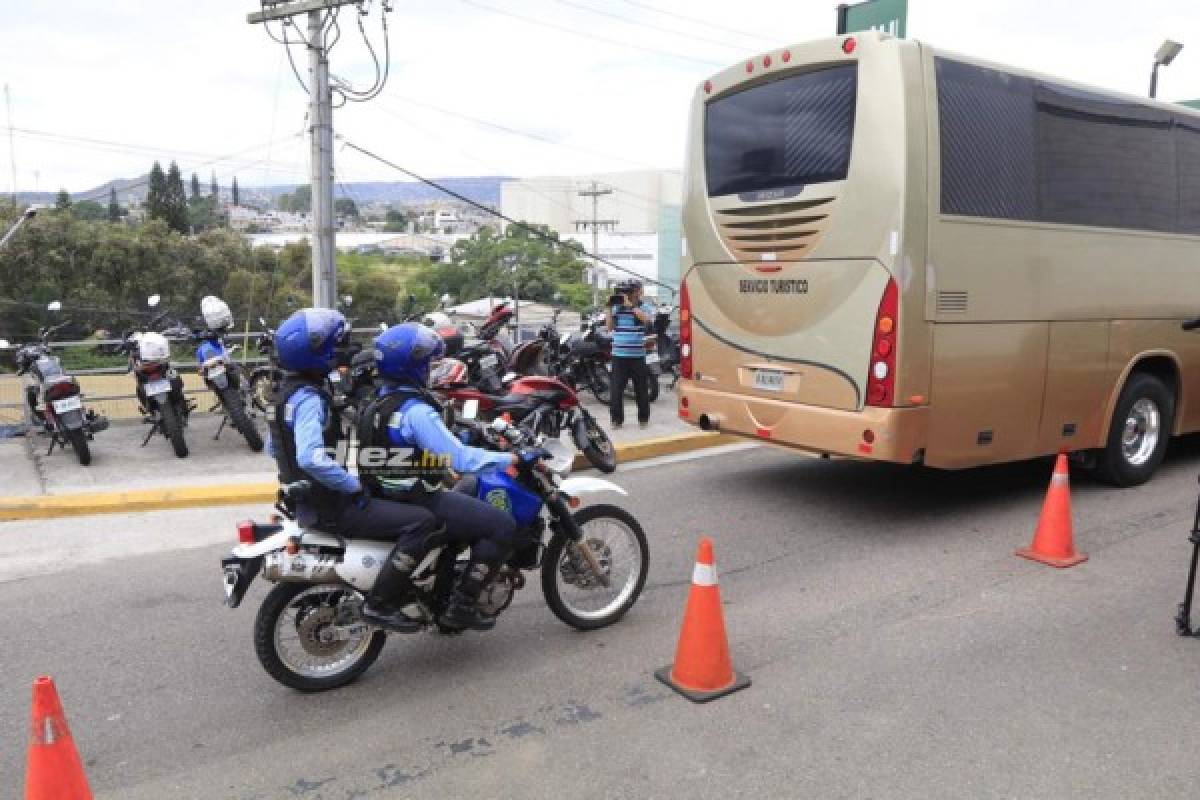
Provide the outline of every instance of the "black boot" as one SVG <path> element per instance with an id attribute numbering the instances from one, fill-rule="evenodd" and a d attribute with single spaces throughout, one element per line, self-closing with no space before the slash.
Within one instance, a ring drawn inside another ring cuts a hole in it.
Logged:
<path id="1" fill-rule="evenodd" d="M 500 565 L 475 562 L 471 561 L 468 565 L 458 585 L 452 593 L 448 604 L 438 621 L 446 627 L 484 631 L 494 628 L 495 618 L 482 612 L 478 605 L 478 599 L 482 591 L 498 574 Z"/>
<path id="2" fill-rule="evenodd" d="M 380 572 L 362 608 L 362 618 L 367 622 L 400 633 L 416 633 L 423 628 L 423 623 L 403 613 L 402 606 L 414 591 L 410 576 L 418 561 L 413 557 L 396 547 L 382 565 Z"/>

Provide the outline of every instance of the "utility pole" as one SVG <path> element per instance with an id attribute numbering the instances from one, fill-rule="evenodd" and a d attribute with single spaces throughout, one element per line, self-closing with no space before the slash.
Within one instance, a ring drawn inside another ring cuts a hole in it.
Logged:
<path id="1" fill-rule="evenodd" d="M 15 154 L 14 135 L 12 120 L 10 91 L 7 82 L 4 86 L 4 90 L 9 132 L 10 159 L 12 174 L 12 200 L 14 207 L 18 204 L 17 194 L 18 190 Z"/>
<path id="2" fill-rule="evenodd" d="M 613 194 L 613 190 L 609 188 L 600 189 L 597 181 L 593 180 L 589 189 L 578 191 L 578 196 L 592 198 L 592 214 L 591 219 L 575 220 L 576 227 L 586 230 L 590 227 L 592 234 L 592 251 L 593 264 L 592 269 L 593 307 L 599 307 L 598 291 L 599 285 L 600 270 L 598 258 L 599 254 L 599 230 L 602 225 L 614 230 L 619 221 L 615 219 L 598 219 L 598 208 L 600 196 Z"/>
<path id="3" fill-rule="evenodd" d="M 317 307 L 335 308 L 337 299 L 334 227 L 333 220 L 333 146 L 332 95 L 329 78 L 328 46 L 325 38 L 326 16 L 344 5 L 359 5 L 362 0 L 265 0 L 262 11 L 249 14 L 247 19 L 250 24 L 262 24 L 283 19 L 286 26 L 294 16 L 307 15 L 307 39 L 305 43 L 309 52 L 310 81 L 308 87 L 310 98 L 309 124 L 313 238 L 311 243 L 312 249 L 313 304 Z"/>

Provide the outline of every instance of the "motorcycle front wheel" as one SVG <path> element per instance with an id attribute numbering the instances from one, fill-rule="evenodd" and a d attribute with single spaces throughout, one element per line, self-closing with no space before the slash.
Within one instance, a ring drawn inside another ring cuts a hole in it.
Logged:
<path id="1" fill-rule="evenodd" d="M 244 399 L 240 391 L 231 387 L 221 391 L 220 398 L 233 426 L 244 438 L 252 451 L 259 452 L 263 449 L 264 445 L 261 435 L 257 429 L 253 420 L 247 413 Z"/>
<path id="2" fill-rule="evenodd" d="M 77 429 L 69 429 L 65 431 L 65 436 L 75 453 L 81 466 L 88 466 L 91 462 L 92 458 L 86 431 L 81 428 Z"/>
<path id="3" fill-rule="evenodd" d="M 341 687 L 355 680 L 378 659 L 386 639 L 384 631 L 361 624 L 359 632 L 345 639 L 335 637 L 335 620 L 339 601 L 351 590 L 339 584 L 280 583 L 267 594 L 257 614 L 254 629 L 255 651 L 264 669 L 281 684 L 303 692 L 324 691 Z"/>
<path id="4" fill-rule="evenodd" d="M 610 438 L 589 412 L 582 411 L 573 424 L 572 435 L 577 447 L 592 466 L 604 473 L 613 473 L 617 466 L 617 453 Z"/>
<path id="5" fill-rule="evenodd" d="M 175 405 L 165 396 L 158 404 L 163 431 L 171 443 L 175 455 L 180 458 L 187 457 L 189 453 L 183 430 L 183 424 Z"/>
<path id="6" fill-rule="evenodd" d="M 582 539 L 578 544 L 557 533 L 547 546 L 542 560 L 541 579 L 544 596 L 553 613 L 565 623 L 579 630 L 593 630 L 616 623 L 636 602 L 644 586 L 648 570 L 648 544 L 642 527 L 631 514 L 616 506 L 603 504 L 586 507 L 572 516 L 582 532 Z M 579 548 L 588 547 L 608 581 L 608 587 L 598 580 Z"/>

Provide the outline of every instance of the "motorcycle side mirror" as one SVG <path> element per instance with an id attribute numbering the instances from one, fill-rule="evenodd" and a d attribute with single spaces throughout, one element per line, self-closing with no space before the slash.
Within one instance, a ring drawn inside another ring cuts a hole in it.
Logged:
<path id="1" fill-rule="evenodd" d="M 155 308 L 160 304 L 161 298 L 159 294 L 155 294 L 147 297 L 147 306 L 150 308 Z"/>
<path id="2" fill-rule="evenodd" d="M 51 301 L 47 306 L 47 310 L 52 312 L 56 312 L 61 311 L 62 307 L 61 301 Z"/>

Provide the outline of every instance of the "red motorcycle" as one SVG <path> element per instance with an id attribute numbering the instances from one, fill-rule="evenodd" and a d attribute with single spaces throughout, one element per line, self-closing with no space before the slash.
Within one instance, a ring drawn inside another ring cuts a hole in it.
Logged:
<path id="1" fill-rule="evenodd" d="M 444 358 L 437 364 L 431 379 L 432 389 L 444 398 L 462 418 L 489 421 L 505 414 L 519 427 L 535 435 L 541 434 L 558 439 L 564 430 L 569 430 L 575 444 L 593 466 L 605 473 L 614 472 L 617 462 L 616 451 L 608 435 L 580 403 L 577 393 L 567 384 L 555 378 L 539 376 L 519 377 L 504 385 L 502 392 L 489 392 L 470 383 L 468 366 L 454 358 Z"/>

